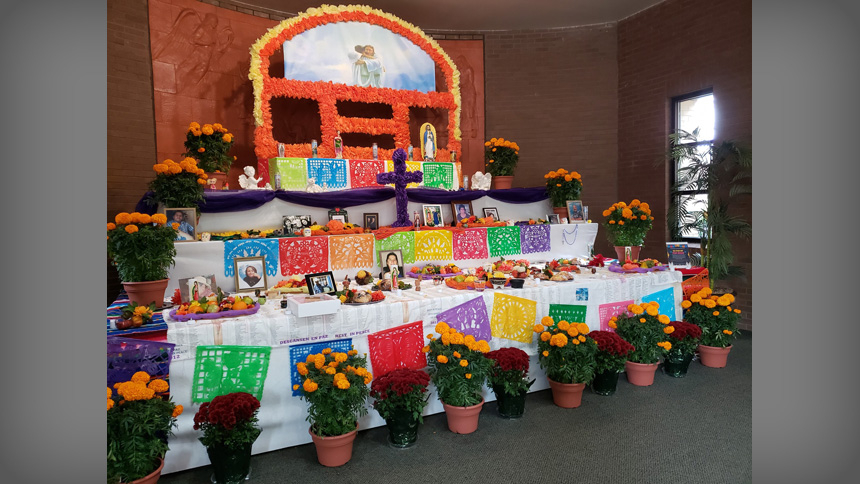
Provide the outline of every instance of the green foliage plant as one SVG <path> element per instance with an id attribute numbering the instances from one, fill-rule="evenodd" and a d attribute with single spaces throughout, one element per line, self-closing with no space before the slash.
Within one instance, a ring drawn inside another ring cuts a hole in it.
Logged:
<path id="1" fill-rule="evenodd" d="M 234 143 L 234 136 L 219 123 L 201 125 L 196 122 L 192 122 L 187 130 L 184 145 L 186 149 L 184 156 L 198 160 L 200 167 L 207 172 L 228 172 L 234 159 L 228 153 Z"/>
<path id="2" fill-rule="evenodd" d="M 168 270 L 174 263 L 176 252 L 174 241 L 178 232 L 168 223 L 165 214 L 148 215 L 135 212 L 131 213 L 122 212 L 116 215 L 115 223 L 107 223 L 107 252 L 112 264 L 116 267 L 121 280 L 125 282 L 142 282 L 162 280 L 168 278 Z"/>
<path id="3" fill-rule="evenodd" d="M 473 406 L 481 403 L 483 386 L 494 363 L 484 355 L 490 351 L 489 344 L 483 340 L 477 340 L 471 335 L 466 335 L 449 326 L 444 322 L 438 322 L 434 330 L 440 335 L 438 339 L 431 337 L 429 344 L 423 349 L 426 354 L 431 378 L 437 389 L 440 400 L 447 405 L 462 407 Z"/>
<path id="4" fill-rule="evenodd" d="M 519 147 L 517 143 L 501 138 L 493 138 L 489 141 L 485 142 L 485 171 L 493 176 L 512 176 L 519 159 Z"/>
<path id="5" fill-rule="evenodd" d="M 593 380 L 596 369 L 596 361 L 597 343 L 588 336 L 589 328 L 585 323 L 569 322 L 562 320 L 557 322 L 550 316 L 543 317 L 540 324 L 534 325 L 534 331 L 539 334 L 538 341 L 538 360 L 540 365 L 545 371 L 548 378 L 559 383 L 580 383 L 589 384 Z"/>

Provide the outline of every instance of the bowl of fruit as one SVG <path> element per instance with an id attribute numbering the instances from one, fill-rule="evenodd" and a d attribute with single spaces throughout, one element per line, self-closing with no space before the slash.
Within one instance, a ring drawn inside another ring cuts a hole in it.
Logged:
<path id="1" fill-rule="evenodd" d="M 668 270 L 668 266 L 662 264 L 658 261 L 654 259 L 644 259 L 646 260 L 636 261 L 627 260 L 623 265 L 620 265 L 616 262 L 610 264 L 609 270 L 618 273 L 644 273 L 664 270 Z"/>
<path id="2" fill-rule="evenodd" d="M 372 304 L 380 302 L 385 299 L 385 295 L 379 290 L 373 291 L 369 291 L 361 289 L 357 290 L 352 290 L 348 289 L 337 294 L 342 304 L 349 305 L 357 305 Z"/>
<path id="3" fill-rule="evenodd" d="M 280 281 L 274 286 L 266 291 L 270 297 L 285 293 L 308 293 L 307 283 L 304 277 L 295 275 L 288 279 Z"/>
<path id="4" fill-rule="evenodd" d="M 265 304 L 265 297 L 260 297 L 256 299 L 246 295 L 224 296 L 219 290 L 219 294 L 180 304 L 180 306 L 170 311 L 169 316 L 172 320 L 181 321 L 212 319 L 244 316 L 256 313 L 259 309 L 261 304 Z"/>
<path id="5" fill-rule="evenodd" d="M 444 278 L 453 277 L 463 274 L 459 267 L 452 263 L 445 265 L 440 265 L 428 264 L 422 267 L 414 266 L 411 269 L 409 275 L 414 278 L 428 280 L 433 279 L 434 276 L 440 276 Z"/>

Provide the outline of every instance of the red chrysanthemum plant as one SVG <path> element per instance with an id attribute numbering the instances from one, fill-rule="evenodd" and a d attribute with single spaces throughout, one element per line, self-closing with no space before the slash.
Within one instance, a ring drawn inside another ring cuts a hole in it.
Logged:
<path id="1" fill-rule="evenodd" d="M 392 419 L 395 413 L 402 411 L 409 412 L 419 423 L 423 422 L 422 413 L 429 397 L 427 390 L 431 377 L 424 371 L 405 368 L 398 368 L 374 379 L 371 385 L 370 396 L 375 399 L 372 405 L 384 420 Z"/>
<path id="2" fill-rule="evenodd" d="M 233 450 L 238 450 L 253 443 L 261 433 L 257 416 L 260 405 L 259 400 L 251 394 L 244 392 L 236 392 L 215 397 L 209 402 L 202 403 L 194 418 L 194 430 L 202 430 L 203 434 L 199 439 L 205 447 L 224 446 Z"/>
<path id="3" fill-rule="evenodd" d="M 596 373 L 600 373 L 613 372 L 617 373 L 623 371 L 629 354 L 635 349 L 633 345 L 626 341 L 614 332 L 608 331 L 591 331 L 589 334 L 597 344 L 597 351 L 595 359 L 596 365 Z"/>
<path id="4" fill-rule="evenodd" d="M 669 355 L 675 354 L 679 355 L 688 355 L 695 352 L 699 344 L 702 333 L 702 329 L 698 326 L 694 324 L 682 321 L 672 321 L 667 328 L 673 328 L 669 334 L 669 340 L 672 344 L 672 349 L 669 351 Z"/>
<path id="5" fill-rule="evenodd" d="M 494 362 L 487 380 L 497 394 L 502 391 L 506 394 L 514 396 L 527 392 L 536 379 L 528 380 L 529 364 L 529 355 L 521 349 L 510 347 L 505 347 L 486 353 L 486 357 Z"/>

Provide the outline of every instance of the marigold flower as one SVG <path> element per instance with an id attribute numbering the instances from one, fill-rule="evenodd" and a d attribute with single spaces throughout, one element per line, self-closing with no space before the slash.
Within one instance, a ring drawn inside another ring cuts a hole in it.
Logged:
<path id="1" fill-rule="evenodd" d="M 663 324 L 666 325 L 670 323 L 671 322 L 670 318 L 666 315 L 661 314 L 657 316 L 658 321 Z"/>
<path id="2" fill-rule="evenodd" d="M 108 222 L 106 226 L 107 231 L 110 231 L 116 229 L 116 225 L 113 223 Z"/>
<path id="3" fill-rule="evenodd" d="M 640 323 L 644 323 L 646 322 L 646 318 L 640 318 L 639 321 Z"/>
<path id="4" fill-rule="evenodd" d="M 129 224 L 131 221 L 130 213 L 122 212 L 115 216 L 115 222 L 120 225 Z"/>
<path id="5" fill-rule="evenodd" d="M 707 308 L 711 309 L 715 308 L 717 304 L 716 303 L 715 301 L 709 299 L 704 301 Z"/>
<path id="6" fill-rule="evenodd" d="M 311 393 L 317 390 L 318 388 L 318 384 L 312 380 L 308 379 L 306 379 L 303 383 L 303 388 L 305 392 Z"/>
<path id="7" fill-rule="evenodd" d="M 632 312 L 635 315 L 639 315 L 643 314 L 644 310 L 641 306 L 636 305 L 632 305 L 628 307 L 628 310 Z"/>
<path id="8" fill-rule="evenodd" d="M 152 215 L 151 220 L 154 223 L 161 225 L 166 223 L 167 219 L 165 214 L 161 214 L 160 213 Z"/>
<path id="9" fill-rule="evenodd" d="M 422 348 L 422 352 L 427 353 L 429 353 L 430 349 L 430 347 L 429 346 L 425 346 Z"/>
<path id="10" fill-rule="evenodd" d="M 202 126 L 197 122 L 191 122 L 189 126 L 190 129 L 198 129 Z"/>
<path id="11" fill-rule="evenodd" d="M 727 330 L 723 330 L 723 333 L 727 335 L 732 335 L 733 333 L 733 331 L 726 329 Z"/>
<path id="12" fill-rule="evenodd" d="M 167 382 L 161 379 L 154 379 L 148 383 L 148 387 L 157 393 L 163 393 L 165 392 L 170 388 Z"/>
<path id="13" fill-rule="evenodd" d="M 533 326 L 533 332 L 537 333 L 541 333 L 543 331 L 544 327 L 542 324 L 537 324 Z"/>
<path id="14" fill-rule="evenodd" d="M 711 314 L 714 316 L 719 316 L 720 314 L 720 312 L 719 311 L 715 311 Z"/>
<path id="15" fill-rule="evenodd" d="M 544 357 L 548 357 L 549 355 L 548 350 L 547 352 L 546 350 L 542 352 L 542 354 Z"/>
<path id="16" fill-rule="evenodd" d="M 151 219 L 151 215 L 143 213 L 145 214 L 140 214 L 138 218 L 140 224 L 144 224 L 145 225 L 150 224 L 152 220 Z"/>
<path id="17" fill-rule="evenodd" d="M 211 135 L 214 133 L 214 129 L 209 125 L 207 124 L 206 126 L 205 124 L 201 130 L 203 134 L 207 135 Z"/>
<path id="18" fill-rule="evenodd" d="M 470 373 L 466 373 L 465 376 L 466 379 L 470 379 L 472 378 L 472 374 Z"/>
<path id="19" fill-rule="evenodd" d="M 461 367 L 465 367 L 468 366 L 468 361 L 464 359 L 462 361 L 461 359 L 460 363 L 459 363 Z"/>
<path id="20" fill-rule="evenodd" d="M 553 318 L 549 316 L 545 316 L 541 319 L 541 323 L 545 326 L 551 326 L 555 323 L 554 322 Z"/>
<path id="21" fill-rule="evenodd" d="M 443 344 L 443 345 L 447 346 L 450 345 L 451 341 L 451 336 L 450 334 L 446 332 L 441 335 L 440 340 Z"/>
<path id="22" fill-rule="evenodd" d="M 321 353 L 324 355 L 326 355 L 331 354 L 333 350 L 330 348 L 324 348 Z"/>
<path id="23" fill-rule="evenodd" d="M 545 331 L 546 332 L 542 332 L 540 336 L 541 341 L 547 342 L 551 337 L 551 335 L 550 333 Z"/>
<path id="24" fill-rule="evenodd" d="M 179 416 L 183 413 L 184 409 L 183 405 L 175 405 L 172 415 L 173 418 L 177 418 Z"/>
<path id="25" fill-rule="evenodd" d="M 358 351 L 353 349 L 347 352 L 348 357 L 349 356 L 353 356 L 357 355 Z"/>
<path id="26" fill-rule="evenodd" d="M 620 220 L 619 222 L 618 220 L 618 225 L 623 225 L 626 223 L 622 220 Z"/>
<path id="27" fill-rule="evenodd" d="M 453 351 L 453 356 L 457 358 L 461 358 L 461 354 L 459 352 L 455 351 L 454 353 Z"/>
<path id="28" fill-rule="evenodd" d="M 611 328 L 613 329 L 617 329 L 617 325 L 615 321 L 609 321 L 607 325 Z"/>
<path id="29" fill-rule="evenodd" d="M 450 330 L 450 327 L 444 322 L 438 322 L 436 326 L 435 327 L 435 331 L 440 334 L 448 333 L 447 332 L 449 328 Z"/>
<path id="30" fill-rule="evenodd" d="M 106 403 L 107 409 L 108 410 L 109 410 L 113 407 L 115 403 L 113 399 L 108 398 Z"/>
<path id="31" fill-rule="evenodd" d="M 696 293 L 690 296 L 690 301 L 693 303 L 697 303 L 701 301 L 702 299 L 700 295 Z"/>
<path id="32" fill-rule="evenodd" d="M 576 337 L 580 334 L 579 333 L 576 327 L 572 326 L 568 329 L 567 333 L 572 337 Z"/>
<path id="33" fill-rule="evenodd" d="M 688 300 L 683 300 L 681 303 L 681 307 L 685 309 L 687 309 L 691 307 L 692 305 L 690 301 Z"/>
<path id="34" fill-rule="evenodd" d="M 296 391 L 300 388 L 300 385 L 296 384 L 293 385 L 293 390 Z"/>
<path id="35" fill-rule="evenodd" d="M 137 371 L 139 372 L 134 373 L 131 379 L 131 381 L 138 383 L 141 383 L 145 384 L 149 382 L 151 377 L 150 376 L 147 372 L 141 371 Z"/>
<path id="36" fill-rule="evenodd" d="M 333 375 L 338 372 L 333 368 L 332 367 L 328 367 L 325 369 L 325 373 L 331 375 Z"/>
<path id="37" fill-rule="evenodd" d="M 444 355 L 437 355 L 437 358 L 436 358 L 438 362 L 444 364 L 448 362 L 448 358 Z"/>
<path id="38" fill-rule="evenodd" d="M 106 387 L 107 392 L 106 393 L 106 398 L 110 399 L 112 395 L 112 391 L 110 387 Z"/>
<path id="39" fill-rule="evenodd" d="M 663 328 L 663 332 L 666 334 L 671 334 L 676 329 L 672 326 L 666 326 Z"/>
<path id="40" fill-rule="evenodd" d="M 461 333 L 453 333 L 450 338 L 451 344 L 460 345 L 464 344 L 464 335 Z"/>
<path id="41" fill-rule="evenodd" d="M 478 351 L 482 353 L 488 353 L 490 350 L 489 344 L 484 340 L 481 340 L 477 342 L 477 351 Z"/>
<path id="42" fill-rule="evenodd" d="M 737 309 L 732 310 L 736 313 L 739 314 L 741 313 L 741 310 L 736 308 Z"/>

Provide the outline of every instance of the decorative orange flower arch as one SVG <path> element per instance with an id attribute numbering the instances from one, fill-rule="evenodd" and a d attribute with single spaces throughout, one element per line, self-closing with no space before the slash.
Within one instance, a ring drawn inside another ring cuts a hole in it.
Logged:
<path id="1" fill-rule="evenodd" d="M 395 146 L 404 148 L 410 144 L 409 111 L 410 107 L 439 108 L 448 110 L 448 145 L 437 152 L 437 160 L 450 160 L 451 149 L 461 153 L 459 71 L 451 59 L 436 42 L 416 27 L 390 14 L 365 6 L 337 6 L 323 5 L 318 8 L 312 8 L 275 26 L 252 45 L 249 77 L 254 89 L 255 151 L 258 158 L 267 159 L 277 156 L 277 142 L 274 138 L 270 103 L 272 98 L 285 97 L 315 100 L 319 105 L 322 137 L 317 154 L 322 157 L 334 157 L 333 141 L 337 133 L 389 134 L 394 136 Z M 382 27 L 406 38 L 427 53 L 444 74 L 448 92 L 423 93 L 418 91 L 352 86 L 339 83 L 302 81 L 269 77 L 270 58 L 288 40 L 305 31 L 325 24 L 350 21 L 368 23 Z M 338 114 L 336 102 L 345 100 L 369 103 L 382 103 L 392 106 L 393 117 L 389 119 L 345 117 Z M 311 153 L 310 143 L 285 144 L 285 157 L 309 157 Z M 343 156 L 348 159 L 371 159 L 372 148 L 344 146 Z M 379 159 L 391 159 L 393 150 L 379 149 Z"/>

